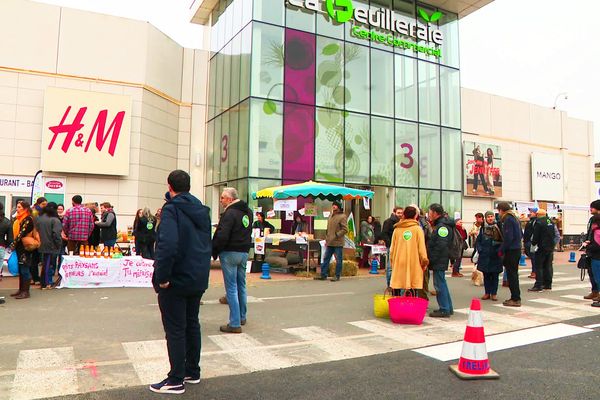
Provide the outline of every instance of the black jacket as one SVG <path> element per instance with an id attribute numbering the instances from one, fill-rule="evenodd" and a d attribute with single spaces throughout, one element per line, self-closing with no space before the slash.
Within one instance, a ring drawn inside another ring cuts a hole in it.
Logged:
<path id="1" fill-rule="evenodd" d="M 255 229 L 260 229 L 260 232 L 262 236 L 264 233 L 264 229 L 268 228 L 271 234 L 275 233 L 275 229 L 273 225 L 264 219 L 262 223 L 258 220 L 253 223 L 252 228 Z"/>
<path id="2" fill-rule="evenodd" d="M 9 247 L 13 240 L 13 231 L 11 222 L 8 218 L 4 217 L 5 218 L 0 219 L 0 247 Z"/>
<path id="3" fill-rule="evenodd" d="M 149 221 L 144 215 L 138 219 L 138 221 L 134 231 L 134 235 L 136 240 L 139 244 L 150 244 L 154 242 L 156 238 L 156 220 Z"/>
<path id="4" fill-rule="evenodd" d="M 203 205 L 196 197 L 186 192 L 166 201 L 162 209 L 161 222 L 158 228 L 155 256 L 153 280 L 153 284 L 156 291 L 168 290 L 181 295 L 201 295 L 207 289 L 209 276 L 211 247 L 211 225 L 209 208 Z M 170 286 L 166 289 L 160 289 L 158 284 L 170 282 Z"/>
<path id="5" fill-rule="evenodd" d="M 534 227 L 536 222 L 537 218 L 531 218 L 527 223 L 525 226 L 523 234 L 523 239 L 524 243 L 530 243 L 532 239 Z"/>
<path id="6" fill-rule="evenodd" d="M 117 220 L 116 215 L 112 209 L 103 213 L 101 217 L 101 222 L 96 226 L 100 227 L 100 242 L 105 242 L 117 239 Z"/>
<path id="7" fill-rule="evenodd" d="M 240 200 L 229 205 L 223 213 L 220 220 L 213 237 L 212 252 L 213 257 L 216 259 L 220 253 L 225 251 L 240 252 L 248 252 L 252 245 L 252 241 L 251 237 L 253 218 L 252 211 L 245 202 Z"/>
<path id="8" fill-rule="evenodd" d="M 387 247 L 389 248 L 391 244 L 391 240 L 394 230 L 394 226 L 399 220 L 397 216 L 393 212 L 390 217 L 384 221 L 381 231 L 380 235 L 380 239 L 384 241 Z"/>
<path id="9" fill-rule="evenodd" d="M 536 253 L 549 253 L 553 252 L 554 248 L 554 240 L 555 234 L 554 229 L 554 225 L 547 216 L 542 217 L 538 217 L 535 224 L 532 238 L 531 243 L 538 246 L 538 249 Z"/>
<path id="10" fill-rule="evenodd" d="M 433 230 L 429 240 L 427 243 L 427 250 L 429 261 L 429 268 L 432 270 L 447 270 L 449 263 L 449 248 L 452 242 L 455 224 L 454 220 L 440 216 L 434 223 Z"/>

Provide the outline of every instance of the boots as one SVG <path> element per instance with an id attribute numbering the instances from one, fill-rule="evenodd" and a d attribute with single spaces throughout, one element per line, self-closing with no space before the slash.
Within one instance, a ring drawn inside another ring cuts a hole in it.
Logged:
<path id="1" fill-rule="evenodd" d="M 18 290 L 14 293 L 10 294 L 11 297 L 15 297 L 21 294 L 21 293 L 23 289 L 23 281 L 22 276 L 23 275 L 19 274 L 19 286 Z"/>
<path id="2" fill-rule="evenodd" d="M 19 295 L 15 296 L 15 299 L 26 299 L 30 297 L 29 289 L 31 283 L 29 282 L 24 282 L 23 285 L 23 289 Z"/>
<path id="3" fill-rule="evenodd" d="M 599 292 L 597 291 L 592 291 L 592 292 L 585 296 L 583 298 L 587 300 L 592 300 L 596 299 L 599 295 Z"/>

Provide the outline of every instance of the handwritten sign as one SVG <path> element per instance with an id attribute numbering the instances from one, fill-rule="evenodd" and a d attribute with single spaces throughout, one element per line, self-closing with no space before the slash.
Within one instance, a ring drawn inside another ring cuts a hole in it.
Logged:
<path id="1" fill-rule="evenodd" d="M 306 216 L 315 217 L 317 216 L 317 207 L 315 203 L 306 203 L 305 206 L 305 214 Z"/>
<path id="2" fill-rule="evenodd" d="M 49 87 L 45 92 L 41 161 L 43 170 L 48 171 L 101 174 L 106 175 L 129 175 L 131 111 L 131 98 L 127 96 Z"/>
<path id="3" fill-rule="evenodd" d="M 297 209 L 297 199 L 293 199 L 279 200 L 275 199 L 274 202 L 274 210 L 277 211 L 296 211 Z"/>
<path id="4" fill-rule="evenodd" d="M 72 256 L 64 256 L 60 272 L 62 278 L 60 288 L 86 288 L 109 287 L 152 287 L 152 276 L 154 269 L 153 265 L 154 261 L 137 257 L 126 257 L 119 259 L 88 259 Z"/>

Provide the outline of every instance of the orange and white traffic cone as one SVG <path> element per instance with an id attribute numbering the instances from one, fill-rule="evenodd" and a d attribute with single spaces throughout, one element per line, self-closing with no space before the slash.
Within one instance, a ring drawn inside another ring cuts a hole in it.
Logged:
<path id="1" fill-rule="evenodd" d="M 481 304 L 479 299 L 474 298 L 472 301 L 465 333 L 461 355 L 458 365 L 450 365 L 449 368 L 453 372 L 461 379 L 473 380 L 476 379 L 498 379 L 499 375 L 490 368 L 485 341 L 485 337 L 482 317 L 481 312 Z"/>

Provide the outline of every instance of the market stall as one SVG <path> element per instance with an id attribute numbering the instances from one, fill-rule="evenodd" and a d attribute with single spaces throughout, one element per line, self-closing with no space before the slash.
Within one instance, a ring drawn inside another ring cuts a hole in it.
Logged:
<path id="1" fill-rule="evenodd" d="M 303 183 L 279 186 L 266 188 L 252 193 L 253 199 L 264 198 L 272 198 L 276 200 L 296 199 L 300 198 L 309 199 L 320 199 L 332 201 L 341 200 L 352 200 L 365 198 L 372 199 L 374 191 L 363 190 L 328 184 L 317 183 L 312 181 L 308 181 Z M 302 244 L 306 246 L 306 257 L 304 257 L 306 264 L 307 272 L 309 269 L 309 259 L 311 248 L 311 242 L 318 242 L 313 240 L 313 236 L 305 233 L 303 240 L 298 240 Z M 298 211 L 293 208 L 286 211 Z M 311 218 L 314 216 L 306 215 L 307 217 Z"/>
<path id="2" fill-rule="evenodd" d="M 113 287 L 152 287 L 151 281 L 154 268 L 154 260 L 146 259 L 136 256 L 117 258 L 87 258 L 76 256 L 64 256 L 60 270 L 61 280 L 59 288 L 98 288 L 102 287 L 106 288 Z"/>

